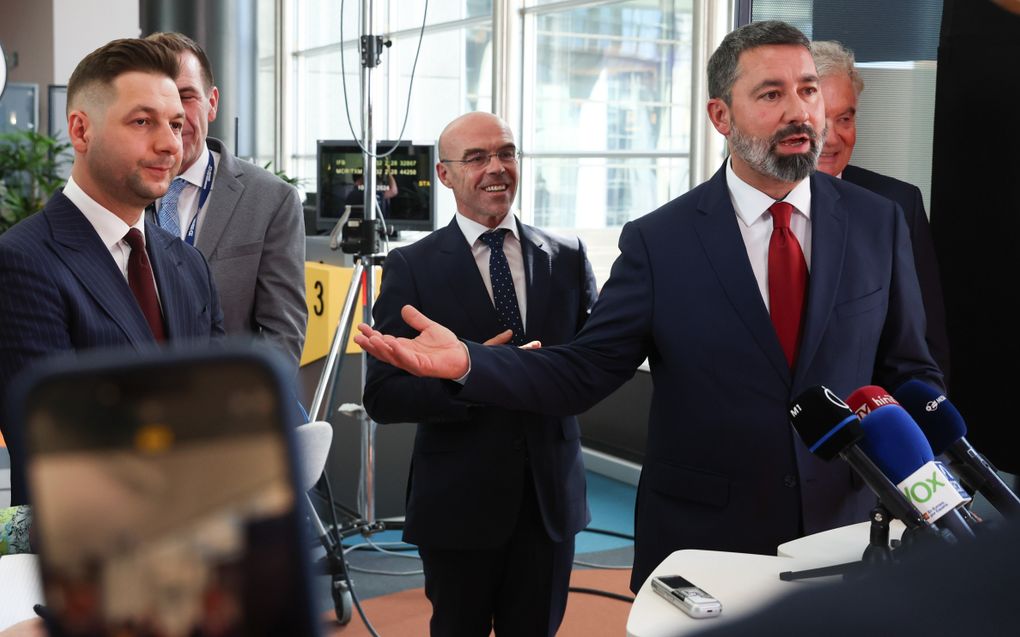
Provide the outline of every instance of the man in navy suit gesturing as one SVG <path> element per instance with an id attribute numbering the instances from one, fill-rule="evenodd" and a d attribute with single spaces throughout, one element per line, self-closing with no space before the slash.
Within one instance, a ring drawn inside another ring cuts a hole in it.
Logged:
<path id="1" fill-rule="evenodd" d="M 411 307 L 402 314 L 420 334 L 415 340 L 397 339 L 362 324 L 357 341 L 374 355 L 421 375 L 463 380 L 463 386 L 445 385 L 457 400 L 551 413 L 580 413 L 628 380 L 646 357 L 650 364 L 654 388 L 649 412 L 648 441 L 636 503 L 633 591 L 671 551 L 694 548 L 774 554 L 778 545 L 799 536 L 863 520 L 876 501 L 841 462 L 825 463 L 811 454 L 789 425 L 789 402 L 808 387 L 824 384 L 843 397 L 868 383 L 893 388 L 914 377 L 939 385 L 942 378 L 924 342 L 924 313 L 905 222 L 894 202 L 814 170 L 824 136 L 825 113 L 809 42 L 794 26 L 769 20 L 744 26 L 728 34 L 708 62 L 708 116 L 717 131 L 727 137 L 731 156 L 709 181 L 622 228 L 620 254 L 583 330 L 570 344 L 529 351 L 506 347 L 482 347 L 456 336 Z"/>
<path id="2" fill-rule="evenodd" d="M 546 416 L 523 410 L 474 406 L 449 396 L 443 380 L 418 378 L 374 359 L 369 361 L 364 398 L 365 409 L 379 422 L 418 422 L 408 489 L 404 540 L 418 545 L 424 568 L 426 594 L 432 604 L 431 635 L 487 637 L 494 627 L 497 635 L 554 635 L 564 614 L 576 534 L 589 522 L 578 423 L 572 415 Z M 555 344 L 569 342 L 585 323 L 597 292 L 582 242 L 555 237 L 518 221 L 512 210 L 518 178 L 518 154 L 509 125 L 491 114 L 478 112 L 461 116 L 448 125 L 439 138 L 438 178 L 453 191 L 458 211 L 450 225 L 388 255 L 374 315 L 382 330 L 409 336 L 413 333 L 401 320 L 400 307 L 412 303 L 475 341 Z"/>
<path id="3" fill-rule="evenodd" d="M 17 373 L 34 360 L 61 353 L 103 347 L 129 347 L 140 351 L 156 347 L 160 341 L 201 342 L 223 334 L 221 310 L 209 270 L 200 253 L 143 219 L 143 208 L 165 192 L 181 165 L 184 112 L 174 81 L 178 68 L 176 56 L 157 44 L 136 39 L 115 40 L 84 57 L 68 82 L 68 132 L 76 157 L 66 186 L 49 200 L 43 210 L 0 235 L 0 392 L 5 391 Z M 22 484 L 12 484 L 12 504 L 26 501 Z M 17 432 L 2 429 L 8 444 L 16 444 Z"/>

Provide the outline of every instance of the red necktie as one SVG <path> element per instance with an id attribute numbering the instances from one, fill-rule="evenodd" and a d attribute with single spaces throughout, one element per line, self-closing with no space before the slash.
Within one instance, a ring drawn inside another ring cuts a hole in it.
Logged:
<path id="1" fill-rule="evenodd" d="M 131 228 L 124 238 L 131 248 L 128 264 L 128 283 L 157 342 L 162 342 L 166 340 L 162 316 L 155 286 L 154 278 L 144 244 L 144 240 L 140 231 L 136 228 Z"/>
<path id="2" fill-rule="evenodd" d="M 787 202 L 776 202 L 769 209 L 772 215 L 773 227 L 768 249 L 768 285 L 771 318 L 788 363 L 792 370 L 797 354 L 808 276 L 808 271 L 801 247 L 790 227 L 790 220 L 794 207 Z"/>

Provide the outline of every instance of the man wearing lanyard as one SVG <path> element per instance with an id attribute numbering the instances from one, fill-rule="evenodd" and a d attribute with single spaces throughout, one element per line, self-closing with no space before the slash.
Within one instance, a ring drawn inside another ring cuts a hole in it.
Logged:
<path id="1" fill-rule="evenodd" d="M 227 334 L 251 333 L 266 337 L 285 354 L 296 370 L 303 347 L 307 317 L 304 276 L 305 243 L 302 206 L 297 190 L 259 166 L 238 160 L 215 138 L 207 137 L 209 123 L 216 119 L 219 95 L 207 56 L 197 43 L 179 33 L 156 33 L 146 37 L 175 52 L 181 64 L 176 83 L 187 115 L 183 133 L 184 155 L 181 173 L 161 200 L 148 213 L 151 220 L 198 248 L 208 261 L 221 298 Z"/>

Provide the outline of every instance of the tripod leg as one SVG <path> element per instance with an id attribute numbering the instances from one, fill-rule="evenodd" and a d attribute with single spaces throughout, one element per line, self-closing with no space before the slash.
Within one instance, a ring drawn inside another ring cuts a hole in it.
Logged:
<path id="1" fill-rule="evenodd" d="M 308 516 L 313 525 L 326 554 L 324 559 L 330 579 L 330 589 L 337 621 L 342 625 L 349 623 L 352 616 L 352 593 L 348 582 L 349 576 L 341 541 L 335 541 L 323 524 L 315 510 L 310 498 L 306 492 Z"/>
<path id="2" fill-rule="evenodd" d="M 339 319 L 332 344 L 323 367 L 309 413 L 311 420 L 322 418 L 330 422 L 328 409 L 332 400 L 332 394 L 340 368 L 338 364 L 342 359 L 342 352 L 349 338 L 354 314 L 354 308 L 362 288 L 363 275 L 365 266 L 359 259 L 356 263 L 352 274 L 352 278 Z M 323 402 L 327 402 L 327 412 L 322 413 Z"/>

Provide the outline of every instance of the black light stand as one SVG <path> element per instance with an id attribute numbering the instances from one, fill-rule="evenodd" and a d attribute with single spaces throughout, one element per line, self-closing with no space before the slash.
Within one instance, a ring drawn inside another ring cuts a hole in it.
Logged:
<path id="1" fill-rule="evenodd" d="M 360 296 L 364 293 L 364 309 L 361 321 L 371 324 L 376 272 L 374 266 L 383 264 L 376 214 L 376 140 L 373 132 L 371 70 L 379 64 L 384 42 L 381 36 L 373 35 L 372 0 L 362 0 L 362 35 L 360 39 L 361 55 L 363 156 L 364 218 L 349 220 L 345 213 L 334 231 L 335 236 L 347 235 L 342 242 L 331 241 L 331 249 L 341 248 L 343 252 L 354 255 L 354 270 L 330 349 L 322 369 L 309 412 L 310 420 L 322 419 L 329 422 L 337 410 L 333 406 L 333 399 L 344 353 L 355 319 L 355 311 Z M 375 445 L 376 423 L 369 418 L 362 407 L 356 413 L 361 425 L 361 485 L 357 512 L 334 502 L 330 490 L 328 500 L 332 515 L 338 507 L 351 519 L 342 525 L 333 524 L 327 530 L 312 507 L 310 515 L 326 554 L 322 561 L 325 570 L 331 577 L 331 591 L 338 621 L 342 624 L 350 622 L 352 594 L 349 573 L 343 552 L 342 539 L 359 534 L 366 536 L 384 530 L 387 526 L 375 518 Z M 366 354 L 361 353 L 361 389 L 365 384 L 367 369 Z"/>

